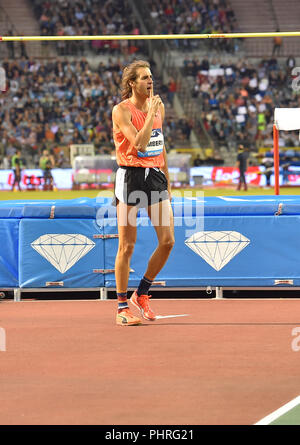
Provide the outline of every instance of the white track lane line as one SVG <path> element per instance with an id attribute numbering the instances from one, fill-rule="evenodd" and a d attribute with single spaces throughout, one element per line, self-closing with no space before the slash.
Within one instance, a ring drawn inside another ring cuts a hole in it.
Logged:
<path id="1" fill-rule="evenodd" d="M 278 409 L 262 419 L 253 425 L 269 425 L 269 424 L 285 414 L 299 404 L 300 404 L 300 396 L 297 396 L 297 397 L 284 405 Z"/>
<path id="2" fill-rule="evenodd" d="M 156 319 L 160 319 L 171 318 L 180 317 L 189 316 L 189 314 L 180 314 L 176 315 L 164 315 L 166 316 L 161 315 L 157 315 L 156 318 Z"/>

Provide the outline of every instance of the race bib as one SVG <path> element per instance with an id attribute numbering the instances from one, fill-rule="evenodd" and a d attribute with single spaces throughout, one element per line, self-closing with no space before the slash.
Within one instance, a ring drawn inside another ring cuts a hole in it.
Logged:
<path id="1" fill-rule="evenodd" d="M 142 152 L 138 151 L 138 157 L 152 157 L 160 155 L 162 153 L 164 145 L 164 139 L 163 134 L 161 129 L 153 129 L 152 132 L 150 140 L 148 144 L 145 152 Z"/>

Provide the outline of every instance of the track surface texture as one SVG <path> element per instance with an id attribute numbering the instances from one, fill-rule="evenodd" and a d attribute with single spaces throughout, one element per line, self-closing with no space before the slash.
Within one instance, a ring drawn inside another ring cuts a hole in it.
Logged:
<path id="1" fill-rule="evenodd" d="M 0 351 L 0 397 L 1 411 L 0 424 L 5 425 L 244 425 L 253 424 L 288 401 L 299 395 L 299 352 L 292 349 L 293 329 L 300 326 L 300 301 L 286 299 L 224 300 L 152 299 L 152 306 L 158 315 L 190 314 L 184 317 L 159 319 L 154 322 L 144 322 L 141 326 L 125 327 L 115 325 L 116 304 L 115 300 L 73 301 L 2 301 L 0 305 L 0 327 L 5 336 L 5 350 Z"/>

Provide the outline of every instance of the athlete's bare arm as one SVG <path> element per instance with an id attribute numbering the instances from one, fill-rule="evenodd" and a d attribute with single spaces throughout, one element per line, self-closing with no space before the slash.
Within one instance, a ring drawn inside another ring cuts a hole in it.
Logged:
<path id="1" fill-rule="evenodd" d="M 167 154 L 166 149 L 164 144 L 163 150 L 164 164 L 164 166 L 160 168 L 164 173 L 166 177 L 168 184 L 168 191 L 170 200 L 172 199 L 171 194 L 171 188 L 169 174 L 168 167 Z M 161 110 L 162 122 L 163 123 L 165 115 L 165 110 L 164 105 L 162 102 L 160 109 Z"/>

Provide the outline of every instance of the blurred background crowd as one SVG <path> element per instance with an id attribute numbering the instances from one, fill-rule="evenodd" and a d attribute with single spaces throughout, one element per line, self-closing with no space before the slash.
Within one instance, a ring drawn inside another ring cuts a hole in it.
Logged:
<path id="1" fill-rule="evenodd" d="M 290 54 L 282 50 L 282 41 L 273 42 L 273 50 L 250 58 L 241 39 L 175 39 L 150 43 L 144 40 L 92 40 L 93 35 L 186 34 L 205 34 L 239 32 L 243 30 L 234 9 L 234 0 L 147 0 L 141 3 L 128 0 L 106 0 L 102 2 L 95 0 L 31 0 L 27 5 L 38 34 L 45 36 L 89 35 L 92 39 L 85 41 L 69 41 L 41 42 L 37 53 L 33 52 L 30 42 L 11 42 L 1 46 L 0 60 L 7 76 L 7 90 L 0 95 L 0 167 L 10 169 L 12 156 L 21 148 L 25 166 L 37 167 L 44 149 L 52 154 L 56 167 L 70 167 L 69 144 L 93 143 L 97 154 L 113 154 L 111 111 L 113 106 L 120 101 L 121 72 L 124 66 L 135 58 L 145 58 L 150 61 L 154 76 L 156 92 L 162 96 L 167 110 L 164 128 L 167 150 L 203 147 L 200 164 L 232 164 L 236 156 L 238 144 L 244 144 L 255 156 L 263 146 L 271 149 L 274 107 L 300 107 L 298 90 L 291 87 L 297 62 L 297 54 Z M 22 35 L 25 31 L 14 19 L 11 11 L 2 6 L 0 12 L 5 19 L 6 35 Z M 299 146 L 299 136 L 295 131 L 281 135 L 280 146 L 290 148 Z M 161 53 L 161 60 L 155 57 L 158 47 Z"/>

